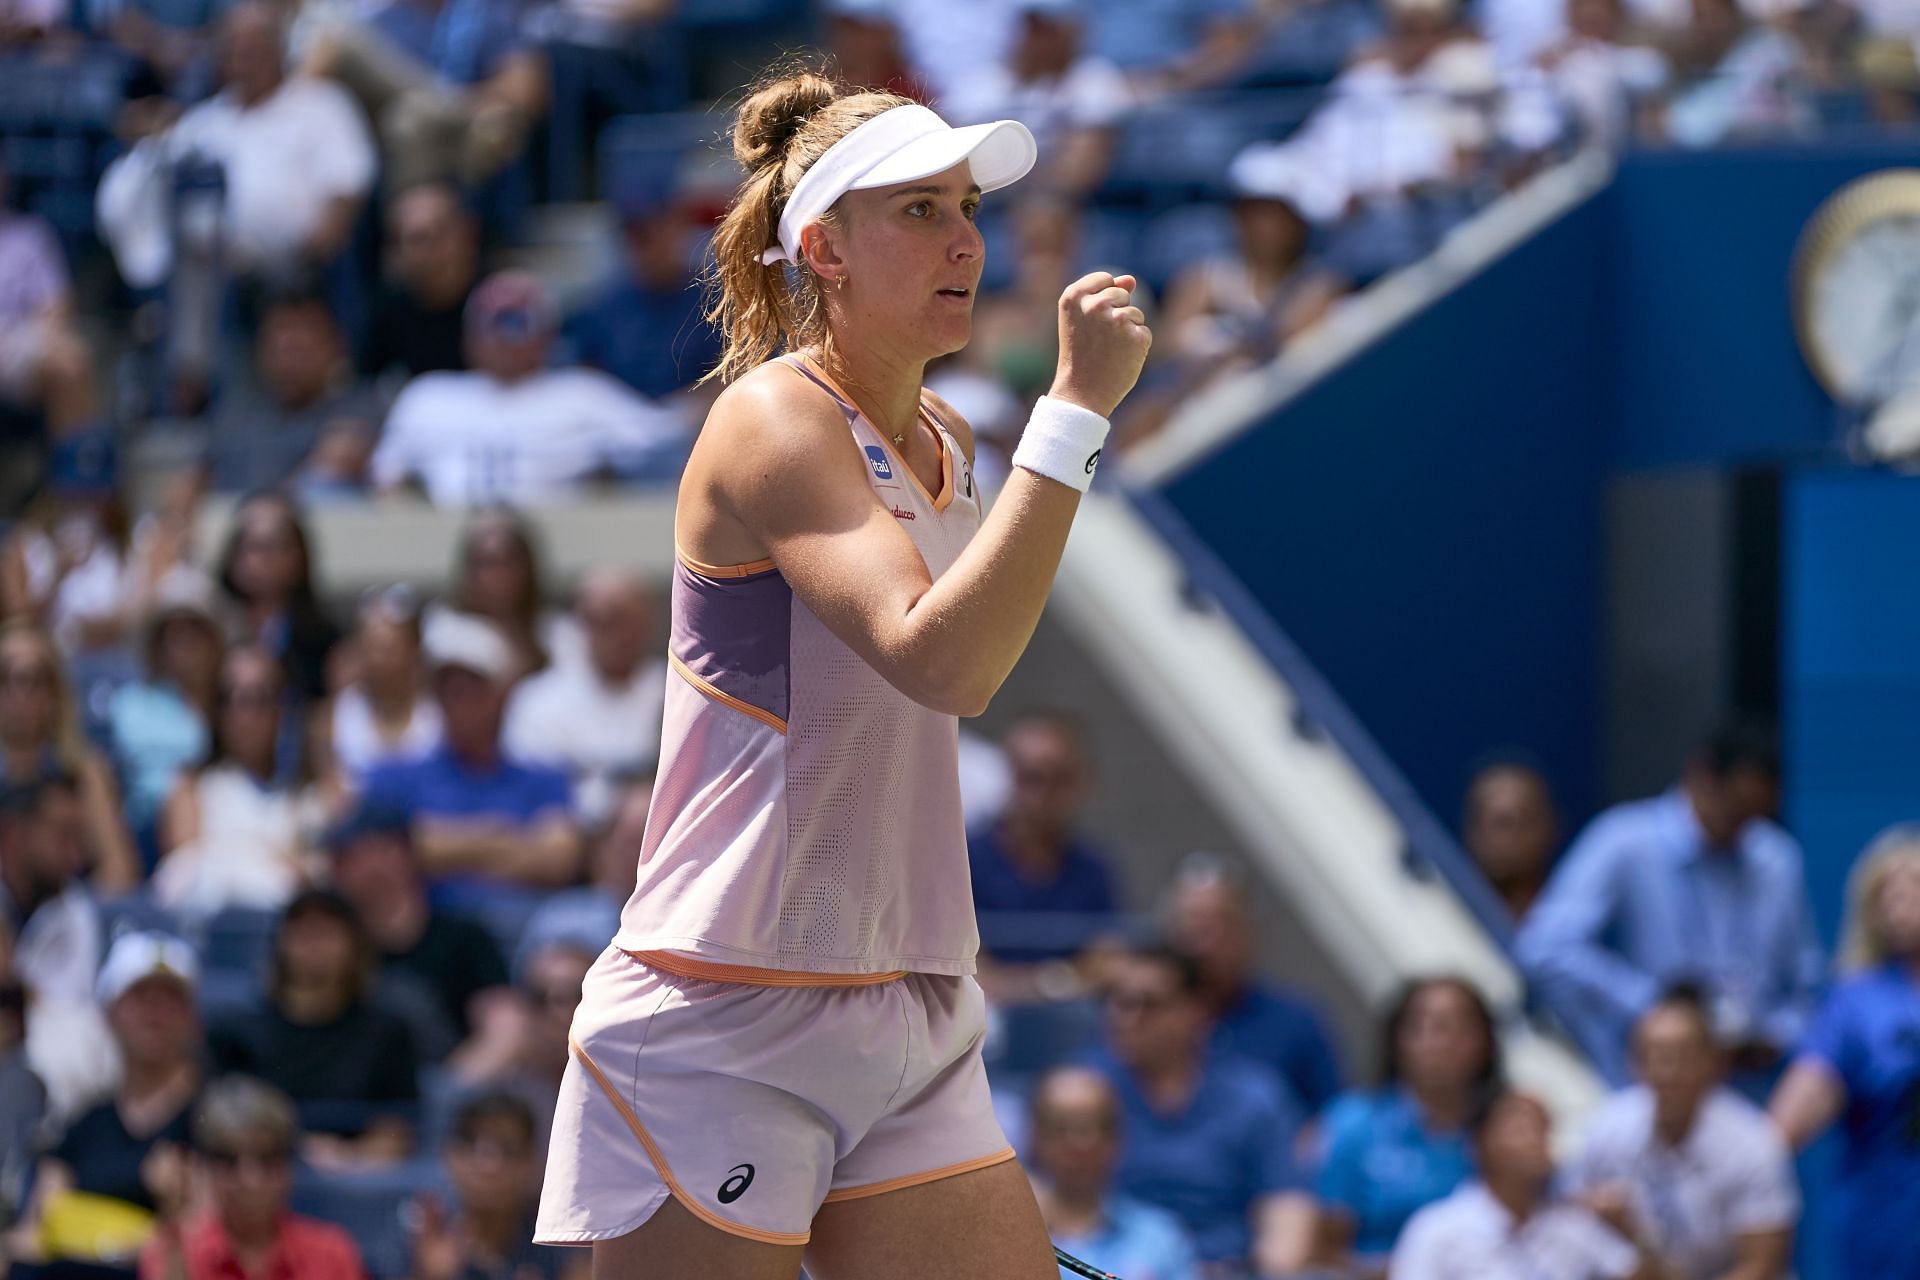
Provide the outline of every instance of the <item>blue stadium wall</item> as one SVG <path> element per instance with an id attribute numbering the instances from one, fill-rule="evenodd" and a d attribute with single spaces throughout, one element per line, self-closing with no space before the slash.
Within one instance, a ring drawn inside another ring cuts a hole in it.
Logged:
<path id="1" fill-rule="evenodd" d="M 1602 803 L 1604 494 L 1620 474 L 1709 465 L 1815 465 L 1833 454 L 1836 416 L 1797 354 L 1787 299 L 1791 255 L 1806 218 L 1841 184 L 1880 167 L 1920 163 L 1920 153 L 1878 145 L 1629 156 L 1608 188 L 1243 436 L 1167 484 L 1164 493 L 1332 682 L 1438 815 L 1450 820 L 1475 759 L 1519 744 L 1541 760 L 1575 822 Z M 1829 933 L 1838 917 L 1836 892 L 1863 821 L 1823 817 L 1820 778 L 1802 766 L 1851 731 L 1838 708 L 1807 702 L 1795 664 L 1812 651 L 1842 661 L 1838 645 L 1810 650 L 1796 612 L 1786 635 L 1783 716 L 1790 764 L 1788 817 L 1807 837 L 1816 905 Z M 1824 526 L 1825 507 L 1790 482 L 1786 538 L 1820 538 L 1833 592 L 1845 591 L 1859 562 L 1836 549 L 1859 529 Z M 1920 773 L 1914 779 L 1893 807 L 1920 815 Z"/>

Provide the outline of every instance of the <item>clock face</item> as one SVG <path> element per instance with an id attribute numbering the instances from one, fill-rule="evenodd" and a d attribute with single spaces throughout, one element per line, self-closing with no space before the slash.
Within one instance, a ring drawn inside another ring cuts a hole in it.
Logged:
<path id="1" fill-rule="evenodd" d="M 1793 276 L 1795 321 L 1807 361 L 1828 392 L 1845 405 L 1868 409 L 1907 389 L 1920 387 L 1920 169 L 1883 170 L 1852 182 L 1829 198 L 1809 223 L 1796 254 Z"/>
<path id="2" fill-rule="evenodd" d="M 1827 255 L 1816 275 L 1807 282 L 1807 337 L 1837 396 L 1851 403 L 1877 402 L 1920 379 L 1920 211 L 1885 216 L 1862 227 Z"/>

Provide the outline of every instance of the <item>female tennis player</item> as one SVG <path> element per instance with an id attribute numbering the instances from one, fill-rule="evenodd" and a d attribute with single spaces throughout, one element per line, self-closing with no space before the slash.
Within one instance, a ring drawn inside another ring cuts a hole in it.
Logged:
<path id="1" fill-rule="evenodd" d="M 815 74 L 768 83 L 739 108 L 733 147 L 749 173 L 715 240 L 727 388 L 714 405 L 680 485 L 663 749 L 635 888 L 615 939 L 588 976 L 558 1107 L 536 1239 L 593 1246 L 600 1280 L 793 1280 L 803 1260 L 815 1280 L 1050 1280 L 1058 1274 L 1035 1201 L 993 1116 L 982 1062 L 983 998 L 971 975 L 977 946 L 957 780 L 956 717 L 981 712 L 1029 642 L 1115 408 L 1136 381 L 1151 339 L 1127 276 L 1087 275 L 1061 296 L 1058 375 L 1024 431 L 1012 474 L 983 522 L 968 425 L 921 385 L 926 362 L 966 345 L 984 245 L 974 221 L 982 193 L 1016 182 L 1036 160 L 1032 136 L 1015 121 L 952 129 L 930 110 L 886 93 L 845 93 Z"/>

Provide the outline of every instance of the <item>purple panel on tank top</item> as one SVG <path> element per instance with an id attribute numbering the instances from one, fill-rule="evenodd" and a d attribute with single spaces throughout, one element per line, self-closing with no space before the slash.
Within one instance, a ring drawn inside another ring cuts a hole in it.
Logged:
<path id="1" fill-rule="evenodd" d="M 670 649 L 688 668 L 723 692 L 785 720 L 788 716 L 791 609 L 791 589 L 777 569 L 743 578 L 719 580 L 703 577 L 676 561 L 674 576 Z"/>

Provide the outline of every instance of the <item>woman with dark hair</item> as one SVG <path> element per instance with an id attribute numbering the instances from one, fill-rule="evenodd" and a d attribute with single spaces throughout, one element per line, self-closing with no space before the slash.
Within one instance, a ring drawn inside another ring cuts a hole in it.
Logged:
<path id="1" fill-rule="evenodd" d="M 325 717 L 324 733 L 331 765 L 346 784 L 356 788 L 376 765 L 420 759 L 440 746 L 442 734 L 441 712 L 429 689 L 422 657 L 423 629 L 419 603 L 410 588 L 395 586 L 373 592 L 363 600 L 348 648 L 350 674 L 337 689 Z"/>
<path id="2" fill-rule="evenodd" d="M 534 531 L 521 517 L 501 507 L 478 514 L 467 526 L 462 537 L 451 604 L 455 610 L 482 617 L 499 629 L 515 650 L 521 678 L 583 652 L 584 642 L 572 620 L 544 609 L 545 585 Z"/>
<path id="3" fill-rule="evenodd" d="M 265 1007 L 216 1022 L 208 1036 L 209 1058 L 216 1071 L 253 1074 L 284 1090 L 297 1103 L 303 1131 L 302 1156 L 318 1167 L 331 1168 L 387 1163 L 407 1157 L 413 1146 L 413 1116 L 419 1096 L 413 1041 L 406 1022 L 371 1002 L 377 957 L 351 905 L 330 890 L 308 889 L 288 903 L 273 944 Z"/>
<path id="4" fill-rule="evenodd" d="M 122 816 L 118 787 L 105 755 L 86 741 L 80 726 L 73 693 L 57 647 L 44 630 L 21 620 L 0 624 L 0 784 L 28 783 L 55 776 L 73 779 L 81 802 L 92 861 L 92 883 L 96 890 L 115 891 L 133 888 L 140 879 L 139 859 Z"/>
<path id="5" fill-rule="evenodd" d="M 1362 1276 L 1382 1276 L 1396 1237 L 1415 1211 L 1447 1195 L 1473 1171 L 1468 1126 L 1476 1104 L 1501 1078 L 1500 1052 L 1492 1014 L 1482 996 L 1463 979 L 1433 976 L 1409 983 L 1387 1018 L 1381 1088 L 1347 1093 L 1330 1104 L 1324 1118 L 1323 1159 L 1317 1188 L 1321 1206 L 1316 1252 L 1322 1263 Z"/>
<path id="6" fill-rule="evenodd" d="M 237 628 L 236 643 L 256 645 L 274 656 L 285 671 L 290 691 L 303 702 L 325 696 L 327 657 L 341 634 L 321 609 L 314 589 L 309 539 L 293 501 L 280 493 L 259 493 L 245 499 L 237 509 L 219 567 L 219 584 L 235 606 Z"/>
<path id="7" fill-rule="evenodd" d="M 159 832 L 162 857 L 153 877 L 155 898 L 171 909 L 203 917 L 231 904 L 275 909 L 288 900 L 307 876 L 307 861 L 328 815 L 300 754 L 286 758 L 284 675 L 272 656 L 257 646 L 231 650 L 223 664 L 206 762 L 179 779 L 167 800 Z"/>

